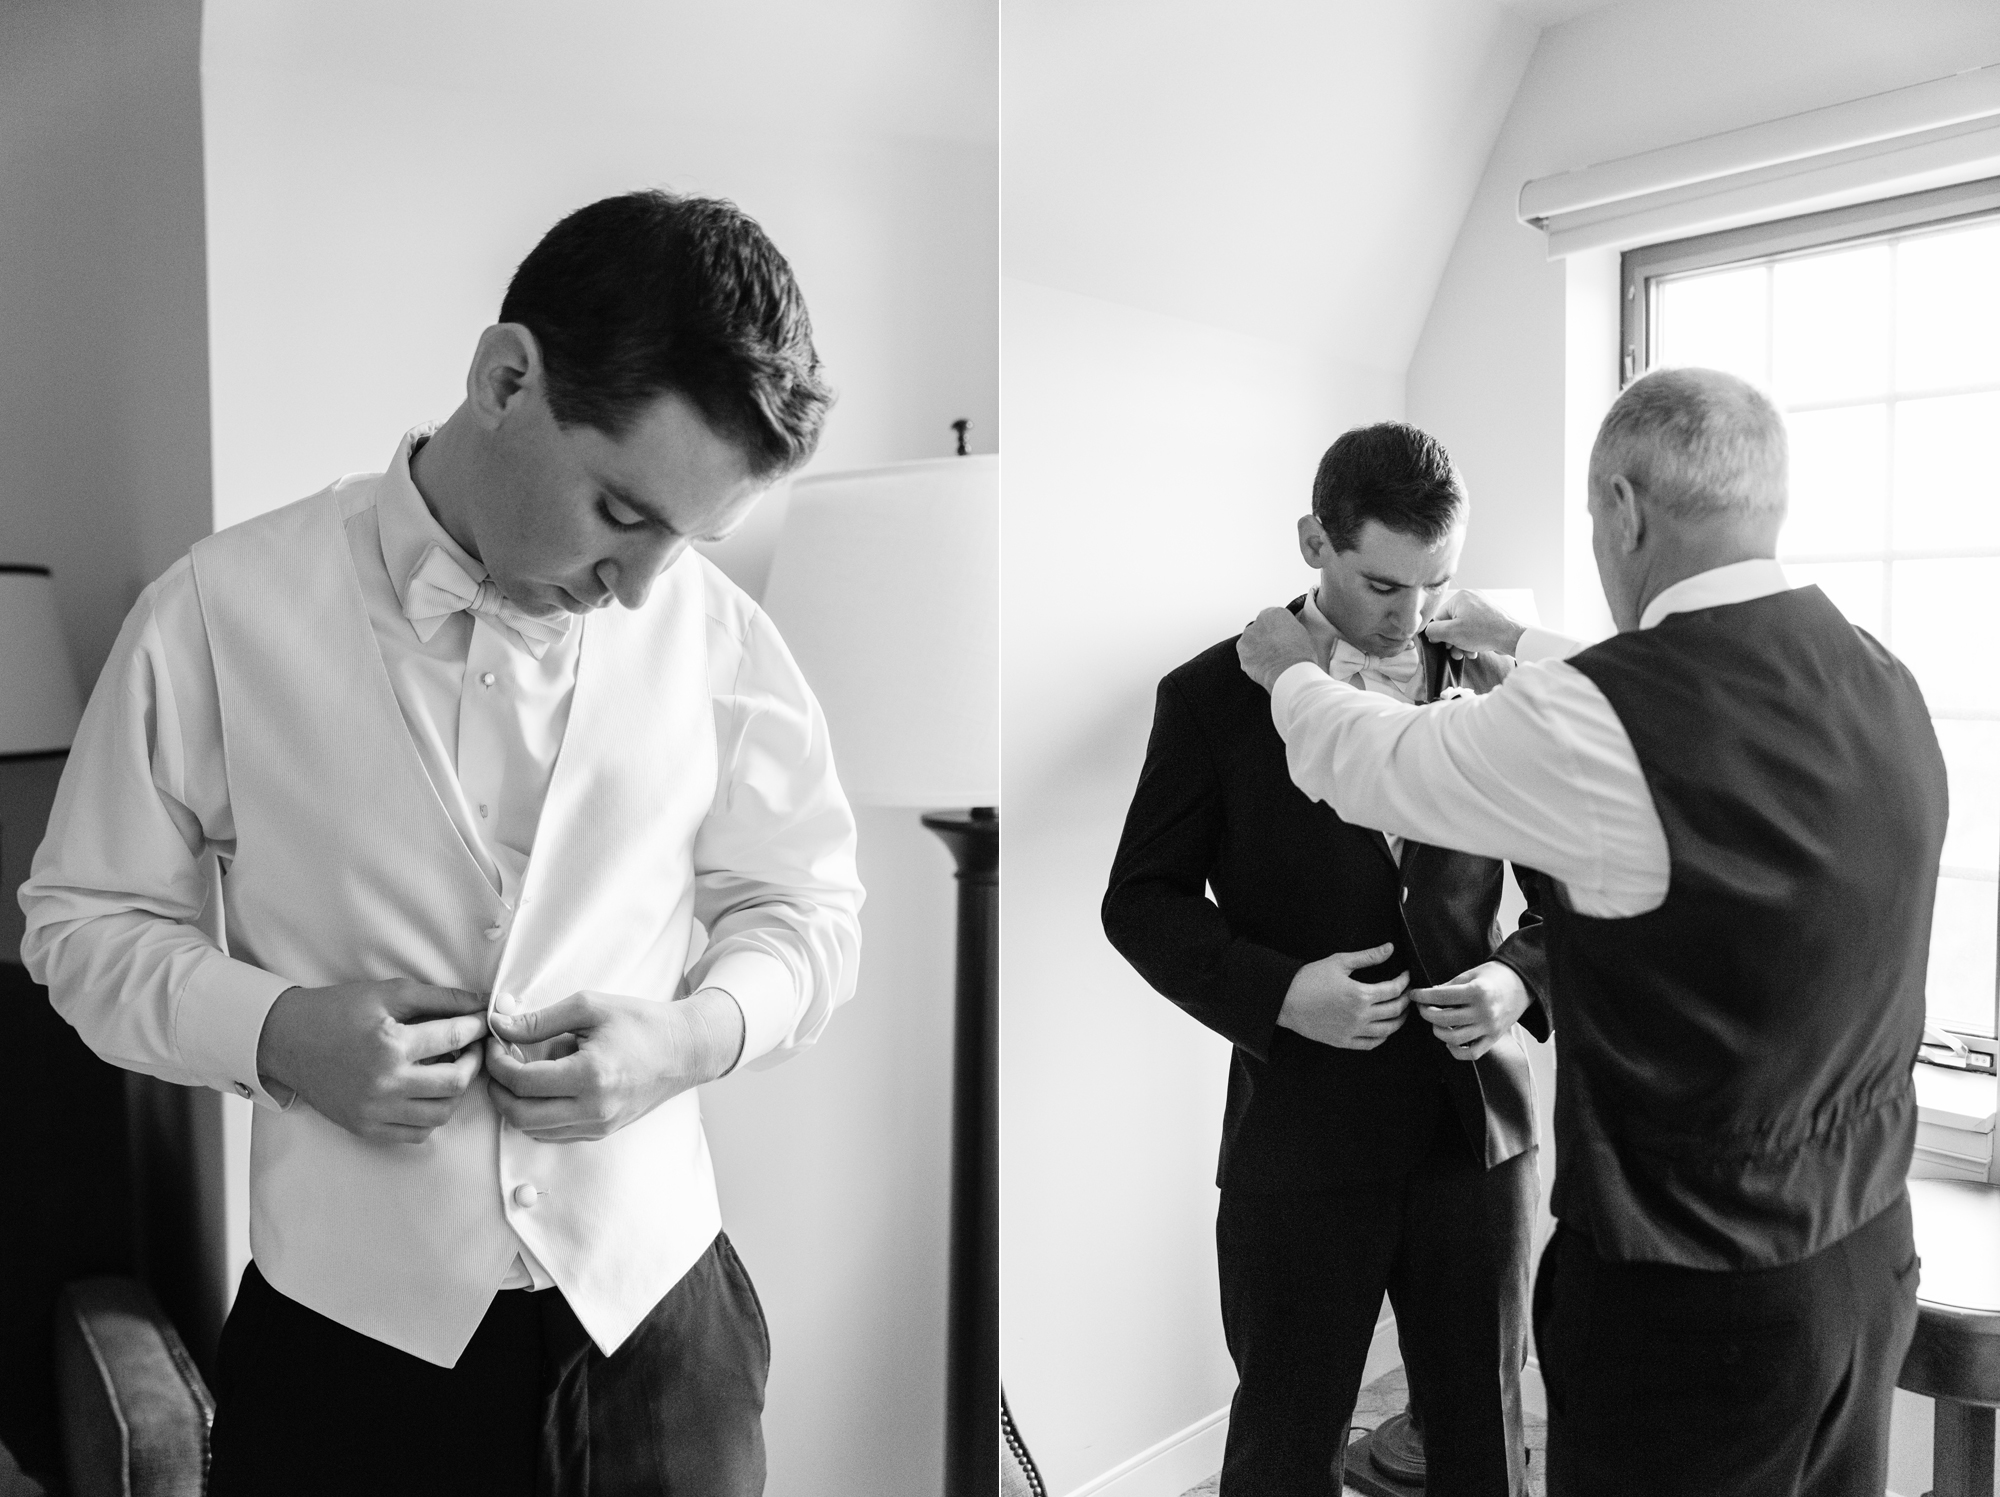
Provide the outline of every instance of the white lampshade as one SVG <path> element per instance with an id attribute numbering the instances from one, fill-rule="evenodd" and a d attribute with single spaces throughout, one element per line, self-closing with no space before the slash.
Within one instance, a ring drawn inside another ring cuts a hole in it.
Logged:
<path id="1" fill-rule="evenodd" d="M 54 590 L 46 567 L 0 564 L 0 759 L 38 756 L 60 752 L 69 748 L 81 715 L 81 698 L 60 627 Z"/>
<path id="2" fill-rule="evenodd" d="M 848 795 L 858 804 L 945 808 L 997 805 L 999 788 L 998 632 L 999 458 L 985 455 L 936 459 L 804 478 L 794 484 L 763 600 L 827 715 L 838 772 Z"/>

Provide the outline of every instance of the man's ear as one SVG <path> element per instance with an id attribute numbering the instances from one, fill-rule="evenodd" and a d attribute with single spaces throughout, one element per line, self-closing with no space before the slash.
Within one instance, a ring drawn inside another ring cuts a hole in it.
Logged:
<path id="1" fill-rule="evenodd" d="M 1297 527 L 1301 557 L 1307 565 L 1315 569 L 1322 568 L 1330 558 L 1333 550 L 1331 541 L 1316 517 L 1309 513 L 1299 518 Z"/>
<path id="2" fill-rule="evenodd" d="M 543 367 L 538 343 L 530 330 L 520 324 L 502 323 L 488 327 L 481 333 L 467 378 L 467 403 L 485 426 L 494 427 L 529 394 L 540 389 Z"/>
<path id="3" fill-rule="evenodd" d="M 1611 474 L 1606 485 L 1609 497 L 1608 509 L 1615 526 L 1614 533 L 1621 551 L 1629 554 L 1638 551 L 1645 540 L 1646 518 L 1644 508 L 1630 480 L 1622 472 Z"/>

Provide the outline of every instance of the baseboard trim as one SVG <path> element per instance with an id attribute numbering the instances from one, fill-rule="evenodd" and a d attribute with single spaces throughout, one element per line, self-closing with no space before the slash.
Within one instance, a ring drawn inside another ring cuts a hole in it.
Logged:
<path id="1" fill-rule="evenodd" d="M 1063 1497 L 1177 1497 L 1219 1470 L 1226 1440 L 1229 1410 L 1226 1405 L 1067 1493 Z M 1401 1363 L 1393 1316 L 1385 1309 L 1371 1339 L 1362 1379 L 1364 1385 Z"/>
<path id="2" fill-rule="evenodd" d="M 1065 1495 L 1069 1497 L 1176 1497 L 1220 1468 L 1229 1412 L 1226 1405 Z"/>

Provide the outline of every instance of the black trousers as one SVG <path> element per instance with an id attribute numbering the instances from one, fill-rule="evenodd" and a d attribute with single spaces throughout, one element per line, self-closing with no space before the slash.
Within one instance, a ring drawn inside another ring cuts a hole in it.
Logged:
<path id="1" fill-rule="evenodd" d="M 1533 1150 L 1488 1171 L 1474 1158 L 1458 1127 L 1446 1123 L 1430 1156 L 1403 1179 L 1309 1192 L 1264 1194 L 1224 1191 L 1216 1224 L 1224 1333 L 1238 1372 L 1221 1478 L 1220 1497 L 1327 1497 L 1341 1490 L 1336 1474 L 1383 1294 L 1393 1306 L 1413 1403 L 1423 1423 L 1429 1474 L 1427 1497 L 1518 1497 L 1524 1489 L 1519 1377 L 1527 1352 L 1528 1276 L 1537 1185 Z"/>
<path id="2" fill-rule="evenodd" d="M 246 1271 L 220 1340 L 209 1493 L 214 1497 L 349 1497 L 355 1494 L 475 1494 L 479 1497 L 755 1497 L 763 1491 L 765 1464 L 760 1422 L 769 1353 L 766 1326 L 751 1281 L 725 1234 L 721 1235 L 611 1357 L 595 1348 L 558 1290 L 501 1292 L 455 1367 L 443 1369 L 341 1326 L 273 1290 L 253 1263 Z"/>
<path id="3" fill-rule="evenodd" d="M 1581 1232 L 1560 1228 L 1543 1254 L 1535 1290 L 1535 1333 L 1549 1405 L 1549 1497 L 1880 1497 L 1885 1488 L 1892 1392 L 1915 1327 L 1917 1268 L 1907 1197 L 1846 1238 L 1794 1265 L 1748 1272 L 1716 1272 L 1601 1260 Z"/>

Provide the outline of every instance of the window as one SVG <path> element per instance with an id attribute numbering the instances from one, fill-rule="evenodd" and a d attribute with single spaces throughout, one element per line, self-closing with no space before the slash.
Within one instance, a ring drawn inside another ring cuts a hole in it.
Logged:
<path id="1" fill-rule="evenodd" d="M 1927 990 L 1931 1021 L 1994 1048 L 2000 916 L 2000 668 L 1991 645 L 2000 617 L 2000 179 L 1635 250 L 1623 256 L 1623 377 L 1666 365 L 1700 364 L 1736 372 L 1770 390 L 1784 413 L 1791 443 L 1791 501 L 1779 553 L 1794 583 L 1817 583 L 1851 620 L 1879 637 L 1911 667 L 1929 704 L 1948 768 L 1951 811 L 1937 899 Z"/>

